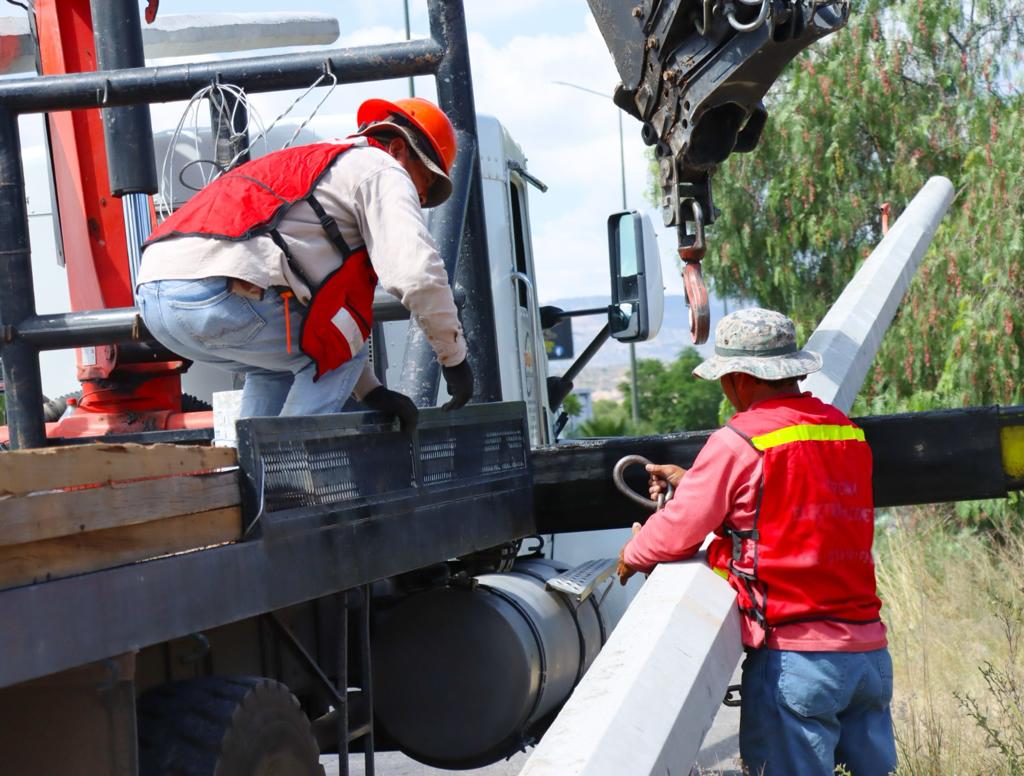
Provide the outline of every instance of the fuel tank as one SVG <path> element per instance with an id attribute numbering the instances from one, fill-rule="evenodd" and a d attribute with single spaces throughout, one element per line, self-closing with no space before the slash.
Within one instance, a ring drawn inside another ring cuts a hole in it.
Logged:
<path id="1" fill-rule="evenodd" d="M 567 569 L 565 565 L 545 559 L 530 558 L 518 560 L 510 573 L 477 575 L 471 585 L 449 586 L 414 594 L 380 615 L 373 634 L 374 699 L 377 723 L 404 753 L 428 765 L 450 769 L 476 768 L 497 761 L 535 742 L 590 665 L 606 639 L 606 627 L 594 595 L 578 605 L 561 594 L 545 590 L 545 581 Z"/>

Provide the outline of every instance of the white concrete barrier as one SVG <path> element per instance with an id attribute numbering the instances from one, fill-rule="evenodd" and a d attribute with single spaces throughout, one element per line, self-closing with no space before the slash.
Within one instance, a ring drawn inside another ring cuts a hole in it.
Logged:
<path id="1" fill-rule="evenodd" d="M 146 59 L 177 57 L 293 46 L 326 45 L 338 40 L 339 22 L 333 15 L 320 13 L 274 12 L 248 13 L 168 14 L 160 13 L 154 25 L 142 24 L 142 32 Z M 28 20 L 24 17 L 0 17 L 0 41 L 6 54 L 0 57 L 0 73 L 35 72 L 35 44 L 30 34 Z"/>
<path id="2" fill-rule="evenodd" d="M 734 593 L 725 580 L 712 572 L 702 558 L 658 566 L 635 597 L 605 646 L 527 762 L 520 776 L 646 776 L 687 776 L 715 716 L 742 653 L 739 616 Z"/>

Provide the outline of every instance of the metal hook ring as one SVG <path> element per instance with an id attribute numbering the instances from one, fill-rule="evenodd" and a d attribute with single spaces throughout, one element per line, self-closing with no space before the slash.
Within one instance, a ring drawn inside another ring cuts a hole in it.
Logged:
<path id="1" fill-rule="evenodd" d="M 759 28 L 767 19 L 770 8 L 770 0 L 762 0 L 761 4 L 761 8 L 757 17 L 751 22 L 746 24 L 739 22 L 736 17 L 734 7 L 729 7 L 726 13 L 729 22 L 733 29 L 739 32 L 750 32 Z M 738 0 L 741 4 L 749 6 L 757 6 L 757 0 Z"/>
<path id="2" fill-rule="evenodd" d="M 659 494 L 658 500 L 654 501 L 637 493 L 625 483 L 623 476 L 625 469 L 633 465 L 654 465 L 651 461 L 640 455 L 627 455 L 619 460 L 615 465 L 612 474 L 613 482 L 620 491 L 629 498 L 639 504 L 653 510 L 661 510 L 667 501 L 673 497 L 674 487 L 669 483 L 667 492 Z"/>
<path id="3" fill-rule="evenodd" d="M 705 227 L 704 209 L 696 199 L 685 199 L 680 201 L 677 221 L 679 238 L 679 256 L 684 260 L 701 260 L 706 252 Z M 689 204 L 693 218 L 686 218 L 682 211 Z M 694 234 L 688 234 L 686 228 L 689 223 L 694 223 Z"/>
<path id="4" fill-rule="evenodd" d="M 696 248 L 704 248 L 706 244 L 705 241 L 705 222 L 703 208 L 695 198 L 689 201 L 693 215 L 693 222 L 695 226 L 694 242 L 691 247 Z"/>

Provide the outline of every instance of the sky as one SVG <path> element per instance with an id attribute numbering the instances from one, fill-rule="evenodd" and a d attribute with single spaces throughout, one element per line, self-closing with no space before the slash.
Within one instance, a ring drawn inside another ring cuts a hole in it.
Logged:
<path id="1" fill-rule="evenodd" d="M 606 218 L 622 207 L 617 109 L 610 99 L 555 83 L 562 80 L 609 96 L 619 78 L 585 0 L 465 0 L 476 110 L 499 118 L 526 153 L 529 171 L 549 186 L 546 194 L 530 188 L 530 209 L 539 296 L 542 302 L 560 298 L 608 294 Z M 403 0 L 375 0 L 369 3 L 315 0 L 162 0 L 160 15 L 186 13 L 319 12 L 336 16 L 340 27 L 339 47 L 398 41 L 405 38 Z M 638 121 L 623 115 L 627 207 L 649 212 L 659 235 L 667 294 L 681 294 L 683 288 L 675 269 L 673 232 L 661 226 L 661 214 L 646 201 L 647 164 Z M 350 123 L 357 105 L 369 96 L 407 97 L 407 78 L 389 81 L 339 86 L 329 97 L 319 113 L 343 116 Z M 153 105 L 154 127 L 171 129 L 182 115 L 183 104 Z M 257 95 L 253 99 L 267 123 L 292 99 L 283 95 Z M 409 0 L 412 38 L 429 34 L 425 1 Z M 417 96 L 433 97 L 435 93 L 432 75 L 415 79 Z M 297 106 L 292 115 L 304 118 L 324 93 L 320 91 Z M 18 15 L 19 8 L 0 5 L 0 15 Z M 32 142 L 33 132 L 25 132 L 26 142 Z"/>

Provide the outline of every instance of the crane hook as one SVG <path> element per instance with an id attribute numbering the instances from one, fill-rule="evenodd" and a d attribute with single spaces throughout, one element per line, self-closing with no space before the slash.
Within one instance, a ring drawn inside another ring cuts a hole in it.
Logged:
<path id="1" fill-rule="evenodd" d="M 689 313 L 690 332 L 693 343 L 698 345 L 706 342 L 710 332 L 710 309 L 708 293 L 702 275 L 701 262 L 706 252 L 703 208 L 694 198 L 686 201 L 692 209 L 692 220 L 694 224 L 694 233 L 688 244 L 679 246 L 678 254 L 683 263 L 682 275 Z M 679 218 L 681 240 L 685 229 L 684 220 Z"/>

